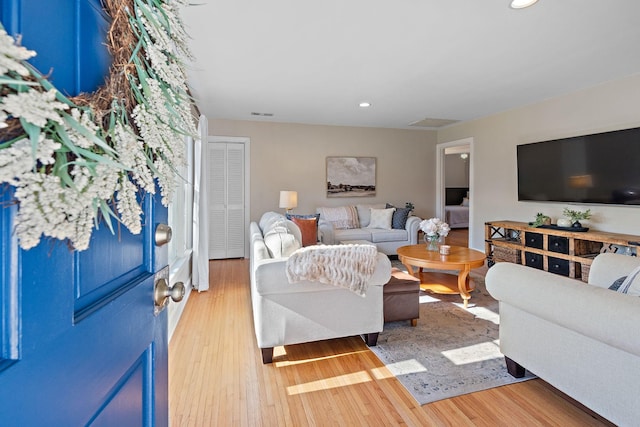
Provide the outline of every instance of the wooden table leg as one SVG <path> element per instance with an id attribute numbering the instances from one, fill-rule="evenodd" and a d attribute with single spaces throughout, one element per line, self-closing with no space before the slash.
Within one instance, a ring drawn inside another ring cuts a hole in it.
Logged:
<path id="1" fill-rule="evenodd" d="M 413 276 L 419 278 L 420 267 L 417 272 L 418 273 L 414 272 L 413 266 L 408 264 L 402 264 L 407 268 L 407 272 Z"/>
<path id="2" fill-rule="evenodd" d="M 467 288 L 467 279 L 470 272 L 470 267 L 467 265 L 465 265 L 464 269 L 460 270 L 458 277 L 458 288 L 461 296 L 463 299 L 465 309 L 468 307 L 468 302 L 471 296 Z"/>

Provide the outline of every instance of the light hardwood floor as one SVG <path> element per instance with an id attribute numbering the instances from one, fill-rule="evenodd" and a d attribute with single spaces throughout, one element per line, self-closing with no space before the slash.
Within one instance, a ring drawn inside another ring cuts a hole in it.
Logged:
<path id="1" fill-rule="evenodd" d="M 192 294 L 170 345 L 169 395 L 171 426 L 178 426 L 418 426 L 594 426 L 611 425 L 541 380 L 534 380 L 461 396 L 425 405 L 421 407 L 358 337 L 352 337 L 276 348 L 273 364 L 263 366 L 253 331 L 247 260 L 210 261 L 210 291 Z"/>

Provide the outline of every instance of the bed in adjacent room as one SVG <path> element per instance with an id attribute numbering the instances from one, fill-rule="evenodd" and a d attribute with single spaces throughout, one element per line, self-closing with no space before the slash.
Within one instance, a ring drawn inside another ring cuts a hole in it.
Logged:
<path id="1" fill-rule="evenodd" d="M 445 220 L 451 228 L 469 228 L 469 187 L 449 187 L 445 189 L 445 199 L 446 203 L 445 210 Z"/>

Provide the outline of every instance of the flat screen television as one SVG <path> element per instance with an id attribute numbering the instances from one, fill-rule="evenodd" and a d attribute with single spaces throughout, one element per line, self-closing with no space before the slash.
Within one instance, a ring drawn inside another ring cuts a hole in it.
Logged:
<path id="1" fill-rule="evenodd" d="M 518 201 L 538 201 L 598 204 L 640 205 L 640 127 L 623 130 L 517 145 Z"/>

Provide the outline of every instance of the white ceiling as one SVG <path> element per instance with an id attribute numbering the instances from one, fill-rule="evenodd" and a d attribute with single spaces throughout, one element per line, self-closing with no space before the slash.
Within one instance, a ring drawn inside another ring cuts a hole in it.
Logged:
<path id="1" fill-rule="evenodd" d="M 210 118 L 398 128 L 413 128 L 410 124 L 427 118 L 465 121 L 489 115 L 640 72 L 640 0 L 542 0 L 528 9 L 516 10 L 509 8 L 509 0 L 293 0 L 201 0 L 207 3 L 185 8 L 184 17 L 196 61 L 190 65 L 189 82 L 201 112 Z M 357 106 L 363 100 L 373 105 L 365 110 Z M 252 112 L 273 114 L 273 117 L 253 116 Z"/>

